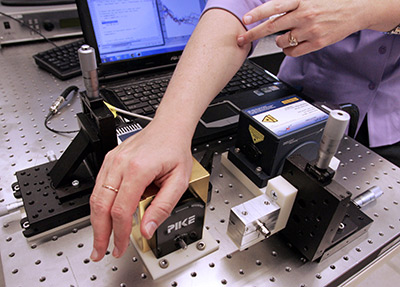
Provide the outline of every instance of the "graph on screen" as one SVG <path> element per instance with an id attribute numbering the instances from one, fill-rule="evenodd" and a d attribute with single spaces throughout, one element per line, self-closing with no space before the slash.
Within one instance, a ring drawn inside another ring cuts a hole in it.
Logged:
<path id="1" fill-rule="evenodd" d="M 168 38 L 178 37 L 190 35 L 193 31 L 200 17 L 202 9 L 200 6 L 200 2 L 194 3 L 197 1 L 185 1 L 165 0 L 161 2 L 162 9 L 161 13 L 164 20 L 165 25 Z"/>

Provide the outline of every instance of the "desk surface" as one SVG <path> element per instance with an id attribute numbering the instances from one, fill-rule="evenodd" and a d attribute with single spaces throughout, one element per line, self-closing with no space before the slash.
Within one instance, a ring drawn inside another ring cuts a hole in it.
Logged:
<path id="1" fill-rule="evenodd" d="M 356 196 L 372 186 L 377 185 L 384 191 L 384 195 L 376 202 L 362 209 L 375 220 L 368 232 L 321 263 L 308 262 L 276 235 L 240 253 L 226 234 L 230 208 L 253 196 L 219 163 L 219 153 L 215 158 L 211 180 L 213 184 L 212 200 L 207 207 L 206 226 L 212 236 L 219 241 L 219 250 L 189 265 L 158 280 L 153 280 L 132 245 L 121 259 L 116 260 L 110 255 L 97 264 L 89 260 L 92 243 L 92 231 L 90 226 L 74 228 L 47 241 L 28 241 L 22 235 L 19 224 L 20 214 L 14 213 L 0 218 L 0 254 L 6 286 L 85 286 L 277 286 L 324 286 L 333 282 L 342 282 L 398 242 L 400 231 L 400 169 L 396 167 L 351 139 L 345 137 L 337 155 L 342 163 L 336 175 L 337 180 Z M 58 158 L 72 140 L 71 136 L 56 135 L 45 129 L 43 122 L 49 106 L 66 87 L 71 85 L 84 86 L 80 77 L 64 82 L 39 69 L 31 57 L 37 52 L 51 48 L 48 43 L 4 47 L 0 52 L 1 75 L 0 80 L 0 112 L 1 134 L 0 154 L 2 159 L 0 166 L 2 172 L 0 176 L 0 204 L 15 202 L 10 185 L 16 180 L 14 172 L 46 162 L 46 153 L 53 150 Z M 58 129 L 77 129 L 75 114 L 80 110 L 80 101 L 74 97 L 59 115 L 53 118 L 50 125 Z M 228 140 L 216 144 L 216 150 L 223 150 L 225 145 L 233 144 Z M 195 156 L 201 153 L 194 150 Z"/>

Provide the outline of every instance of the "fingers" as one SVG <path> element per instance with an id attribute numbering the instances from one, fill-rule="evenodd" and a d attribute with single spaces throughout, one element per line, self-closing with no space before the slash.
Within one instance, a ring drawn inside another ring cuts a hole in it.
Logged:
<path id="1" fill-rule="evenodd" d="M 275 23 L 276 22 L 271 21 L 267 21 L 263 23 L 250 30 L 249 30 L 243 34 L 239 35 L 237 38 L 237 43 L 239 47 L 242 47 L 254 41 L 255 40 L 259 39 L 271 34 L 275 33 L 276 28 Z"/>
<path id="2" fill-rule="evenodd" d="M 284 17 L 284 14 L 294 10 L 299 6 L 299 0 L 277 1 L 273 0 L 261 5 L 247 13 L 243 18 L 243 22 L 247 25 L 255 23 L 258 21 L 269 18 L 268 20 L 262 23 L 242 34 L 237 37 L 237 42 L 240 47 L 250 43 L 255 40 L 259 39 L 271 34 L 277 33 L 277 32 L 290 29 L 294 25 L 291 21 L 295 20 L 291 17 Z"/>
<path id="3" fill-rule="evenodd" d="M 105 163 L 100 170 L 96 180 L 96 183 L 90 198 L 90 205 L 91 213 L 90 217 L 94 235 L 93 250 L 90 257 L 94 261 L 98 261 L 102 259 L 106 253 L 109 242 L 109 238 L 112 230 L 112 221 L 110 216 L 110 212 L 118 191 L 120 183 L 120 178 L 116 178 L 114 174 L 109 173 L 111 161 Z M 105 158 L 111 158 L 110 152 Z"/>
<path id="4" fill-rule="evenodd" d="M 111 209 L 111 215 L 114 234 L 114 249 L 112 253 L 113 257 L 119 258 L 126 250 L 129 243 L 132 226 L 132 218 L 143 192 L 143 187 L 148 185 L 147 179 L 133 174 L 129 174 L 122 182 L 117 196 Z"/>
<path id="5" fill-rule="evenodd" d="M 257 22 L 270 17 L 276 15 L 289 12 L 296 9 L 299 5 L 299 0 L 288 0 L 284 1 L 280 0 L 272 0 L 251 10 L 250 12 L 246 13 L 243 19 L 244 24 L 247 25 Z"/>
<path id="6" fill-rule="evenodd" d="M 276 43 L 278 47 L 282 48 L 285 55 L 294 57 L 298 57 L 317 50 L 321 47 L 307 40 L 306 39 L 306 35 L 301 34 L 298 30 L 294 29 L 294 30 L 288 32 L 282 35 L 276 37 Z"/>
<path id="7" fill-rule="evenodd" d="M 90 198 L 91 218 L 91 222 L 93 229 L 94 235 L 93 250 L 90 257 L 94 261 L 98 261 L 102 259 L 106 253 L 112 228 L 112 222 L 110 216 L 109 216 L 112 205 L 116 196 L 115 192 L 106 188 L 103 188 L 100 184 L 96 184 L 95 188 Z"/>
<path id="8" fill-rule="evenodd" d="M 296 46 L 297 47 L 292 47 L 284 48 L 283 51 L 285 55 L 293 57 L 298 57 L 314 51 L 319 50 L 313 44 L 307 41 L 305 41 Z"/>
<path id="9" fill-rule="evenodd" d="M 174 207 L 177 203 L 187 188 L 188 183 L 184 176 L 171 175 L 168 179 L 164 181 L 163 185 L 157 195 L 146 210 L 141 223 L 141 232 L 146 239 L 150 239 L 154 233 L 154 232 L 160 225 L 171 213 Z M 186 171 L 190 173 L 190 169 Z"/>
<path id="10" fill-rule="evenodd" d="M 288 32 L 282 35 L 276 37 L 276 45 L 281 48 L 284 49 L 297 46 L 303 42 L 303 38 L 301 34 L 300 34 L 295 30 L 291 30 L 293 31 L 288 31 Z"/>

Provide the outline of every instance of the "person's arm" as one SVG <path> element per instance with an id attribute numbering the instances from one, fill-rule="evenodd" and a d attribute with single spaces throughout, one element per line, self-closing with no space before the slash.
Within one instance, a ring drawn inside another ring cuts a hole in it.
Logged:
<path id="1" fill-rule="evenodd" d="M 238 40 L 238 45 L 245 45 L 255 40 L 280 31 L 290 31 L 277 37 L 276 42 L 279 47 L 283 49 L 284 53 L 290 56 L 300 56 L 318 50 L 341 40 L 353 33 L 361 30 L 368 29 L 384 32 L 392 29 L 400 24 L 400 6 L 398 0 L 375 1 L 369 0 L 271 0 L 247 13 L 243 18 L 244 24 L 250 24 L 262 19 L 266 19 L 274 15 L 284 14 L 279 17 L 270 19 L 243 34 L 239 35 Z"/>
<path id="2" fill-rule="evenodd" d="M 241 48 L 237 45 L 236 40 L 237 35 L 245 31 L 243 26 L 236 17 L 226 11 L 219 9 L 211 9 L 204 14 L 187 45 L 178 64 L 162 102 L 157 112 L 156 120 L 161 121 L 170 120 L 171 116 L 175 116 L 179 118 L 174 120 L 188 119 L 180 124 L 187 127 L 184 133 L 191 137 L 198 122 L 202 114 L 210 102 L 222 89 L 239 69 L 249 52 L 250 44 L 245 47 Z"/>
<path id="3" fill-rule="evenodd" d="M 200 117 L 210 102 L 234 75 L 245 59 L 250 49 L 250 45 L 239 47 L 236 42 L 237 36 L 246 30 L 236 17 L 223 9 L 211 9 L 203 15 L 186 47 L 153 120 L 144 130 L 127 140 L 107 154 L 96 180 L 96 184 L 90 200 L 92 225 L 94 234 L 93 249 L 90 259 L 97 261 L 102 259 L 108 247 L 110 235 L 114 232 L 114 245 L 113 256 L 118 257 L 122 256 L 128 246 L 132 223 L 132 216 L 146 187 L 153 182 L 161 189 L 146 211 L 141 223 L 141 232 L 146 238 L 150 238 L 156 229 L 169 215 L 188 185 L 192 165 L 191 148 L 191 140 Z M 115 192 L 102 185 L 111 186 L 119 191 Z"/>

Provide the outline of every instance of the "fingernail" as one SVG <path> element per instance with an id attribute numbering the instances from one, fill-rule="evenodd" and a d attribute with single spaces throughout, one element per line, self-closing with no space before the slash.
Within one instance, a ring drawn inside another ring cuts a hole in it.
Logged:
<path id="1" fill-rule="evenodd" d="M 145 227 L 145 229 L 150 239 L 151 236 L 152 238 L 152 236 L 155 231 L 157 227 L 156 223 L 152 221 L 150 221 Z"/>
<path id="2" fill-rule="evenodd" d="M 244 37 L 240 36 L 237 38 L 237 44 L 240 46 L 242 46 L 244 42 Z"/>
<path id="3" fill-rule="evenodd" d="M 120 252 L 118 248 L 116 247 L 114 247 L 113 254 L 112 252 L 113 257 L 118 258 L 120 256 Z"/>
<path id="4" fill-rule="evenodd" d="M 98 260 L 98 253 L 96 249 L 93 249 L 93 250 L 90 256 L 90 259 L 94 261 Z"/>
<path id="5" fill-rule="evenodd" d="M 252 22 L 253 17 L 251 15 L 248 15 L 244 16 L 243 20 L 245 24 L 248 24 Z"/>

